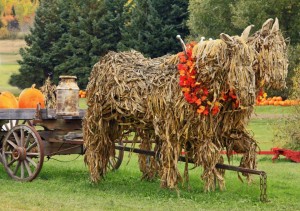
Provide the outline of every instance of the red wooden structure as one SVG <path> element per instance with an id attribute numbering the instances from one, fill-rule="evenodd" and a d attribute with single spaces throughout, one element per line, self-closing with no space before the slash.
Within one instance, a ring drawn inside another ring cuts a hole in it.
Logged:
<path id="1" fill-rule="evenodd" d="M 294 162 L 299 163 L 300 163 L 300 151 L 296 151 L 288 149 L 279 148 L 275 147 L 276 148 L 273 148 L 269 151 L 260 151 L 256 154 L 263 155 L 273 155 L 272 159 L 273 161 L 273 162 L 277 159 L 278 159 L 280 155 L 282 155 L 286 157 L 286 159 L 288 159 Z M 226 154 L 226 151 L 221 151 L 221 154 Z M 233 151 L 231 154 L 240 154 Z"/>

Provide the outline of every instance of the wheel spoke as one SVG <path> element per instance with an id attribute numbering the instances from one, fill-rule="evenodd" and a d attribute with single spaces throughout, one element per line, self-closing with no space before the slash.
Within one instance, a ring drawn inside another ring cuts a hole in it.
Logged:
<path id="1" fill-rule="evenodd" d="M 23 147 L 24 147 L 24 129 L 21 129 L 20 143 L 20 146 Z"/>
<path id="2" fill-rule="evenodd" d="M 31 159 L 32 158 L 26 157 L 26 160 L 30 162 L 35 168 L 37 168 L 37 164 Z"/>
<path id="3" fill-rule="evenodd" d="M 33 144 L 29 146 L 26 150 L 26 152 L 29 152 L 33 147 L 37 146 L 37 143 L 35 141 Z"/>
<path id="4" fill-rule="evenodd" d="M 19 160 L 18 163 L 13 174 L 14 175 L 16 175 L 21 163 Z"/>
<path id="5" fill-rule="evenodd" d="M 24 179 L 24 162 L 21 162 L 21 179 Z"/>
<path id="6" fill-rule="evenodd" d="M 15 161 L 14 157 L 7 165 L 8 167 L 12 165 L 13 163 L 17 161 L 16 159 Z"/>
<path id="7" fill-rule="evenodd" d="M 25 154 L 28 156 L 39 156 L 41 154 L 37 153 L 32 153 L 30 152 Z"/>
<path id="8" fill-rule="evenodd" d="M 8 131 L 9 131 L 9 128 L 7 122 L 5 125 L 4 123 L 5 130 Z"/>
<path id="9" fill-rule="evenodd" d="M 11 150 L 10 152 L 6 151 L 5 153 L 4 151 L 4 154 L 11 155 L 12 155 L 12 154 Z"/>
<path id="10" fill-rule="evenodd" d="M 31 175 L 32 177 L 32 172 L 28 163 L 28 161 L 24 160 L 24 163 L 27 171 L 30 177 Z"/>
<path id="11" fill-rule="evenodd" d="M 28 133 L 28 136 L 26 138 L 24 147 L 26 147 L 24 148 L 28 147 L 28 146 L 30 139 L 30 135 L 32 134 Z"/>
<path id="12" fill-rule="evenodd" d="M 10 128 L 11 130 L 13 127 L 13 120 L 9 120 Z"/>
<path id="13" fill-rule="evenodd" d="M 7 143 L 11 145 L 13 148 L 17 148 L 18 146 L 16 144 L 9 140 L 7 140 Z"/>
<path id="14" fill-rule="evenodd" d="M 20 139 L 18 135 L 14 132 L 13 131 L 13 135 L 16 141 L 18 146 L 20 146 L 21 142 L 20 144 Z"/>

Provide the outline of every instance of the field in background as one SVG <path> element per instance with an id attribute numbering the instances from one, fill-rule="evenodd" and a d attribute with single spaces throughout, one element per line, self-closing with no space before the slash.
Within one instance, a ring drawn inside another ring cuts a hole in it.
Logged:
<path id="1" fill-rule="evenodd" d="M 17 87 L 14 87 L 8 84 L 10 76 L 14 73 L 18 73 L 18 71 L 19 65 L 15 64 L 3 64 L 1 65 L 0 66 L 0 91 L 9 91 L 16 95 L 17 95 L 21 92 L 20 91 Z"/>
<path id="2" fill-rule="evenodd" d="M 10 54 L 8 53 L 13 54 L 17 54 L 19 53 L 19 49 L 22 47 L 26 46 L 26 42 L 23 40 L 0 40 L 0 54 L 5 54 L 3 53 Z"/>
<path id="3" fill-rule="evenodd" d="M 9 79 L 12 74 L 18 72 L 19 66 L 16 61 L 21 59 L 21 58 L 19 54 L 19 50 L 20 48 L 25 46 L 26 45 L 24 40 L 0 40 L 0 91 L 9 91 L 15 94 L 16 95 L 18 95 L 20 91 L 17 87 L 13 87 L 8 84 Z"/>

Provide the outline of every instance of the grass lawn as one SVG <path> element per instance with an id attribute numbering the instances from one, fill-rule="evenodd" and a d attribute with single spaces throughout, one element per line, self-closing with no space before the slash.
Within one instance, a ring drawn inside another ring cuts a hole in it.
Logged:
<path id="1" fill-rule="evenodd" d="M 119 170 L 108 174 L 105 180 L 96 185 L 90 183 L 87 170 L 83 163 L 83 158 L 81 155 L 77 160 L 69 162 L 59 162 L 55 160 L 46 161 L 38 178 L 32 182 L 28 183 L 23 183 L 12 181 L 1 168 L 0 173 L 1 196 L 0 199 L 1 209 L 6 210 L 176 210 L 180 209 L 191 210 L 297 210 L 300 206 L 299 198 L 300 182 L 298 164 L 293 163 L 281 160 L 273 164 L 270 159 L 262 157 L 260 160 L 259 169 L 262 169 L 268 173 L 268 195 L 271 202 L 262 204 L 259 200 L 259 178 L 254 176 L 253 184 L 242 183 L 239 181 L 235 172 L 227 172 L 225 177 L 227 189 L 223 192 L 218 190 L 214 192 L 208 193 L 203 193 L 203 184 L 200 179 L 201 169 L 199 168 L 190 171 L 190 184 L 193 189 L 189 190 L 180 186 L 179 191 L 169 190 L 159 188 L 159 180 L 151 182 L 141 181 L 136 156 L 132 157 L 130 162 L 126 165 L 128 158 L 126 158 Z M 58 156 L 55 158 L 65 161 L 75 159 L 76 155 L 70 156 Z M 237 166 L 237 159 L 233 162 Z M 180 164 L 181 170 L 184 164 Z"/>
<path id="2" fill-rule="evenodd" d="M 271 202 L 265 203 L 260 203 L 259 176 L 253 176 L 253 184 L 239 182 L 236 172 L 227 171 L 225 176 L 226 184 L 226 190 L 207 193 L 203 193 L 203 183 L 200 177 L 202 171 L 200 167 L 190 171 L 190 191 L 185 187 L 179 186 L 179 191 L 163 189 L 159 188 L 160 180 L 149 182 L 140 180 L 141 176 L 138 166 L 137 157 L 134 153 L 129 161 L 128 154 L 126 154 L 120 169 L 114 172 L 108 173 L 104 181 L 97 184 L 92 184 L 89 179 L 89 173 L 83 161 L 83 156 L 72 155 L 64 156 L 57 156 L 45 162 L 40 174 L 33 182 L 25 183 L 16 182 L 9 178 L 0 164 L 0 185 L 2 193 L 0 199 L 0 210 L 183 210 L 299 210 L 300 204 L 300 171 L 299 164 L 293 163 L 282 158 L 273 164 L 270 156 L 258 156 L 258 169 L 267 172 L 268 178 L 268 196 Z M 252 119 L 249 126 L 262 149 L 266 150 L 273 146 L 272 141 L 272 123 L 275 119 Z M 235 155 L 231 164 L 238 166 L 240 155 Z M 179 163 L 179 168 L 183 171 L 183 163 Z M 85 99 L 81 99 L 80 104 L 85 105 Z"/>
<path id="3" fill-rule="evenodd" d="M 17 73 L 18 71 L 19 65 L 15 64 L 3 64 L 1 65 L 0 66 L 0 91 L 9 91 L 17 95 L 21 92 L 20 91 L 17 87 L 13 87 L 10 85 L 8 83 L 10 77 L 13 73 Z"/>
<path id="4" fill-rule="evenodd" d="M 20 91 L 17 87 L 13 87 L 8 84 L 9 79 L 12 74 L 14 73 L 18 73 L 19 65 L 17 64 L 17 60 L 21 59 L 20 55 L 19 54 L 19 50 L 20 48 L 25 46 L 25 41 L 23 40 L 0 40 L 0 92 L 3 91 L 9 91 L 17 95 L 21 92 Z"/>

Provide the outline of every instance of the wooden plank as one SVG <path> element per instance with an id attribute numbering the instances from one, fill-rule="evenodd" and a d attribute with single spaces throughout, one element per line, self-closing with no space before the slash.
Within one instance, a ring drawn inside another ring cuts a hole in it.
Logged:
<path id="1" fill-rule="evenodd" d="M 26 120 L 35 119 L 36 109 L 0 109 L 0 119 L 5 120 L 15 120 L 19 119 Z"/>
<path id="2" fill-rule="evenodd" d="M 81 119 L 83 118 L 85 114 L 85 110 L 84 109 L 80 109 L 79 112 L 79 116 L 57 116 L 56 114 L 56 110 L 54 109 L 41 109 L 39 115 L 37 115 L 36 110 L 37 109 L 0 109 L 0 120 L 29 120 L 41 118 L 42 119 Z"/>

